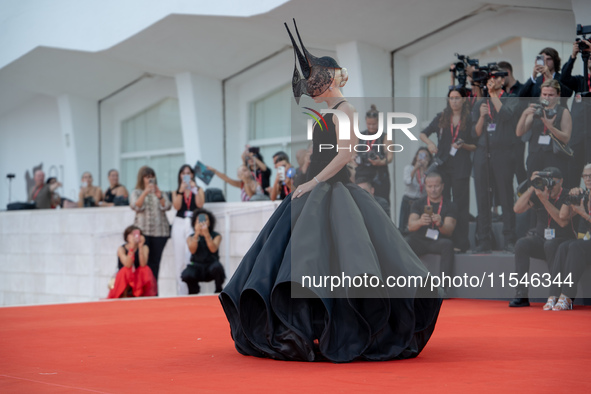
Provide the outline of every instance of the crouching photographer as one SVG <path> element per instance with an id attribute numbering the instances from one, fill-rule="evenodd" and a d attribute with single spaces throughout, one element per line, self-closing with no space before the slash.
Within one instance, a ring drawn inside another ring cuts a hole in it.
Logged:
<path id="1" fill-rule="evenodd" d="M 215 292 L 218 293 L 222 291 L 222 285 L 225 279 L 225 272 L 223 267 L 219 260 L 219 256 L 218 252 L 222 237 L 220 234 L 214 231 L 216 219 L 212 213 L 202 208 L 194 211 L 192 218 L 192 224 L 195 232 L 187 238 L 187 244 L 192 255 L 189 263 L 181 275 L 182 281 L 186 282 L 189 290 L 189 294 L 198 294 L 200 290 L 199 282 L 215 281 Z"/>
<path id="2" fill-rule="evenodd" d="M 432 172 L 425 177 L 425 184 L 428 196 L 413 203 L 408 224 L 409 235 L 405 238 L 412 250 L 419 256 L 427 254 L 437 254 L 441 256 L 440 262 L 441 272 L 451 273 L 455 259 L 453 244 L 451 238 L 456 227 L 457 209 L 454 203 L 444 198 L 442 194 L 445 186 L 441 177 L 438 173 Z"/>
<path id="3" fill-rule="evenodd" d="M 571 227 L 571 220 L 560 216 L 560 209 L 566 200 L 568 193 L 562 189 L 563 175 L 559 168 L 549 167 L 541 171 L 532 173 L 530 186 L 519 198 L 515 204 L 514 209 L 515 213 L 523 213 L 531 208 L 535 210 L 536 220 L 536 227 L 525 237 L 518 240 L 515 246 L 515 269 L 519 283 L 516 289 L 516 297 L 510 302 L 509 307 L 522 307 L 529 306 L 528 289 L 524 282 L 527 282 L 531 257 L 545 260 L 551 270 L 559 246 L 564 242 L 575 237 L 574 232 Z"/>
<path id="4" fill-rule="evenodd" d="M 560 218 L 567 219 L 580 217 L 579 226 L 579 240 L 570 240 L 561 244 L 559 248 L 550 271 L 552 280 L 549 290 L 549 297 L 543 309 L 559 311 L 572 309 L 573 301 L 577 291 L 577 285 L 584 272 L 591 263 L 591 218 L 591 202 L 588 194 L 591 189 L 591 163 L 584 167 L 582 176 L 586 189 L 576 188 L 571 189 L 560 211 Z M 559 277 L 561 281 L 570 283 L 559 284 L 554 279 Z"/>
<path id="5" fill-rule="evenodd" d="M 569 162 L 572 156 L 572 151 L 567 145 L 571 137 L 572 125 L 572 119 L 569 110 L 559 104 L 561 87 L 556 80 L 547 80 L 541 86 L 540 103 L 532 103 L 522 113 L 516 128 L 516 134 L 519 138 L 525 135 L 525 139 L 529 141 L 528 156 L 526 164 L 529 178 L 534 172 L 546 167 L 555 167 L 560 169 L 561 173 L 566 175 L 568 170 Z"/>

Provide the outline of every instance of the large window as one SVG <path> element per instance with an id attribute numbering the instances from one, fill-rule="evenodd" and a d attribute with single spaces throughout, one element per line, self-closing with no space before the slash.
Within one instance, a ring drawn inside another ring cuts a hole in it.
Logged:
<path id="1" fill-rule="evenodd" d="M 152 167 L 156 173 L 159 187 L 165 191 L 175 190 L 177 186 L 176 176 L 179 168 L 184 162 L 184 152 L 178 100 L 173 98 L 168 98 L 122 122 L 121 129 L 121 182 L 132 189 L 136 186 L 138 169 L 145 165 Z"/>
<path id="2" fill-rule="evenodd" d="M 302 141 L 293 141 L 291 133 L 291 107 L 293 94 L 291 84 L 289 84 L 273 92 L 262 98 L 251 103 L 250 112 L 249 145 L 261 147 L 260 148 L 266 164 L 273 167 L 272 159 L 272 155 L 278 151 L 284 151 L 290 155 L 290 160 L 293 165 L 297 167 L 297 162 L 294 155 L 296 151 L 307 146 L 306 136 L 302 134 Z"/>

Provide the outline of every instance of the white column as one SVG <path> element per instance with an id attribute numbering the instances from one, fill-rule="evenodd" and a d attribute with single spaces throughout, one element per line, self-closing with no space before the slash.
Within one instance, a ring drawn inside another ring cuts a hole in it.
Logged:
<path id="1" fill-rule="evenodd" d="M 193 165 L 199 160 L 206 164 L 212 164 L 221 162 L 223 155 L 223 127 L 222 104 L 222 81 L 187 72 L 175 75 L 178 94 L 183 140 L 185 151 L 185 159 L 187 163 Z"/>
<path id="2" fill-rule="evenodd" d="M 350 78 L 344 90 L 345 96 L 352 97 L 391 97 L 391 79 L 390 56 L 389 52 L 385 50 L 363 42 L 354 41 L 337 45 L 337 54 L 339 65 L 347 68 Z"/>
<path id="3" fill-rule="evenodd" d="M 63 171 L 63 195 L 77 202 L 81 175 L 83 171 L 90 171 L 93 176 L 94 184 L 100 186 L 100 181 L 98 171 L 98 109 L 95 101 L 66 94 L 57 97 L 65 157 L 65 165 Z"/>

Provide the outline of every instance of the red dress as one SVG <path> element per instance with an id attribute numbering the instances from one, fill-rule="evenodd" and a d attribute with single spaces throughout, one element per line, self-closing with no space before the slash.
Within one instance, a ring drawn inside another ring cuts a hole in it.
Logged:
<path id="1" fill-rule="evenodd" d="M 114 287 L 110 291 L 107 298 L 121 298 L 129 287 L 134 297 L 149 296 L 155 296 L 157 293 L 157 287 L 155 278 L 151 270 L 147 265 L 143 267 L 139 265 L 139 253 L 136 248 L 134 255 L 134 265 L 130 268 L 123 266 L 119 258 L 118 263 L 120 268 L 116 276 Z M 123 245 L 126 255 L 128 252 L 127 248 Z"/>

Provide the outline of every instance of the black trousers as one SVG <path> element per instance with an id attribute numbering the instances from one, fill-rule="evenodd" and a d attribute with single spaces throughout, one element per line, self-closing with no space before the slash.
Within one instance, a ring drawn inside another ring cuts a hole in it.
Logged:
<path id="1" fill-rule="evenodd" d="M 458 216 L 456 219 L 456 226 L 453 233 L 452 238 L 455 247 L 463 251 L 470 249 L 469 234 L 469 215 L 470 196 L 469 177 L 458 179 L 454 177 L 452 173 L 445 171 L 441 173 L 444 183 L 443 198 L 454 203 L 458 211 Z"/>
<path id="2" fill-rule="evenodd" d="M 515 169 L 515 174 L 518 184 L 520 184 L 527 179 L 527 172 L 525 166 L 525 142 L 518 138 L 514 145 Z"/>
<path id="3" fill-rule="evenodd" d="M 520 283 L 522 277 L 529 272 L 530 264 L 530 258 L 536 258 L 545 260 L 549 266 L 551 272 L 553 268 L 553 263 L 560 245 L 564 242 L 570 240 L 567 238 L 556 238 L 551 240 L 547 240 L 538 235 L 530 235 L 518 240 L 515 246 L 515 269 Z M 519 283 L 517 287 L 517 294 L 527 298 L 528 290 L 524 284 Z"/>
<path id="4" fill-rule="evenodd" d="M 455 258 L 454 247 L 452 240 L 445 238 L 439 238 L 438 240 L 426 239 L 418 236 L 409 235 L 405 239 L 413 251 L 419 256 L 427 254 L 437 254 L 441 256 L 440 261 L 440 265 L 441 271 L 451 275 Z"/>
<path id="5" fill-rule="evenodd" d="M 189 264 L 181 274 L 181 279 L 186 282 L 189 290 L 189 294 L 198 294 L 200 290 L 199 282 L 208 282 L 214 279 L 215 283 L 215 292 L 217 293 L 222 291 L 222 285 L 225 279 L 225 272 L 223 266 L 218 260 L 210 264 L 202 263 L 195 263 Z"/>
<path id="6" fill-rule="evenodd" d="M 162 254 L 169 237 L 159 237 L 145 236 L 146 241 L 145 243 L 149 248 L 149 255 L 147 264 L 151 269 L 157 282 L 158 280 L 159 271 Z"/>
<path id="7" fill-rule="evenodd" d="M 566 284 L 562 284 L 562 293 L 572 299 L 575 298 L 577 291 L 577 285 L 586 270 L 591 264 L 591 241 L 577 240 L 568 244 L 568 248 L 566 260 L 563 265 L 561 275 L 561 280 L 564 280 L 570 272 L 573 286 Z"/>
<path id="8" fill-rule="evenodd" d="M 515 231 L 515 214 L 513 210 L 514 198 L 513 180 L 515 167 L 515 162 L 512 149 L 490 149 L 490 171 L 489 173 L 486 157 L 486 150 L 482 147 L 478 147 L 474 156 L 474 179 L 478 210 L 477 229 L 478 238 L 481 244 L 487 244 L 491 246 L 492 239 L 491 236 L 492 229 L 491 208 L 492 197 L 489 193 L 489 179 L 498 192 L 499 199 L 498 203 L 502 208 L 503 232 L 505 240 L 505 245 L 511 243 L 515 243 L 516 238 Z"/>
<path id="9" fill-rule="evenodd" d="M 574 155 L 572 159 L 568 160 L 568 183 L 565 183 L 564 186 L 567 190 L 576 187 L 580 187 L 581 181 L 581 176 L 585 162 L 585 146 L 584 141 L 579 142 L 572 147 Z"/>

